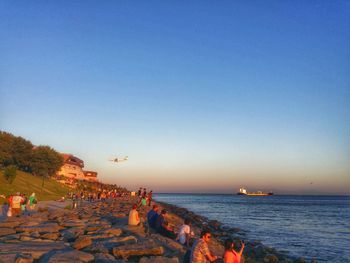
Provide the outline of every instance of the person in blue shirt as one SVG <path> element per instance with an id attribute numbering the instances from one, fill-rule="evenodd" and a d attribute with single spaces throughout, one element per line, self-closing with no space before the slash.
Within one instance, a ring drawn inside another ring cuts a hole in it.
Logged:
<path id="1" fill-rule="evenodd" d="M 159 208 L 158 205 L 153 205 L 153 209 L 148 212 L 147 215 L 147 221 L 149 226 L 154 229 L 156 228 L 156 222 L 159 215 L 158 216 L 158 212 Z"/>
<path id="2" fill-rule="evenodd" d="M 174 239 L 176 238 L 176 235 L 173 229 L 173 228 L 170 227 L 167 220 L 166 221 L 167 213 L 167 212 L 164 208 L 161 212 L 161 214 L 157 217 L 156 224 L 156 229 L 158 233 L 164 236 Z"/>

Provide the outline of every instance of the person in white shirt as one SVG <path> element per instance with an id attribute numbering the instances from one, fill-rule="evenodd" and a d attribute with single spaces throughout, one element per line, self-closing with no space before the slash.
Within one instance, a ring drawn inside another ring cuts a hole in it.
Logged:
<path id="1" fill-rule="evenodd" d="M 180 226 L 179 230 L 178 241 L 183 245 L 187 245 L 185 246 L 190 247 L 191 239 L 192 239 L 194 235 L 192 231 L 191 230 L 191 223 L 190 219 L 186 218 L 184 221 L 184 224 Z"/>

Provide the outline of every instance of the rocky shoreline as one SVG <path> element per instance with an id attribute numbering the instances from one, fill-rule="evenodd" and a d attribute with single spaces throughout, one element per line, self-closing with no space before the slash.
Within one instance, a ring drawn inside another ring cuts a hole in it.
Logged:
<path id="1" fill-rule="evenodd" d="M 225 226 L 220 222 L 216 220 L 211 220 L 204 216 L 200 216 L 185 208 L 179 207 L 178 206 L 162 202 L 157 202 L 162 206 L 176 215 L 181 218 L 190 218 L 193 223 L 192 224 L 197 230 L 198 233 L 202 228 L 206 228 L 210 229 L 212 234 L 215 238 L 215 242 L 219 243 L 219 245 L 214 246 L 214 252 L 218 255 L 222 255 L 223 251 L 222 245 L 225 239 L 231 238 L 235 241 L 238 246 L 241 240 L 245 240 L 244 261 L 245 263 L 266 262 L 285 262 L 301 263 L 308 262 L 314 263 L 318 262 L 314 260 L 308 261 L 302 258 L 293 257 L 277 251 L 276 249 L 264 245 L 259 241 L 247 242 L 246 237 L 246 233 L 241 229 L 237 228 L 233 228 Z M 210 248 L 213 248 L 211 245 Z"/>
<path id="2" fill-rule="evenodd" d="M 164 237 L 149 230 L 144 226 L 127 226 L 128 214 L 132 205 L 136 202 L 137 198 L 120 198 L 120 199 L 89 203 L 85 202 L 82 206 L 74 210 L 58 208 L 39 208 L 37 212 L 19 217 L 10 217 L 0 223 L 0 262 L 8 263 L 51 262 L 134 262 L 147 263 L 156 262 L 172 263 L 181 262 L 187 249 L 175 241 Z M 186 217 L 192 219 L 194 232 L 198 235 L 203 226 L 211 229 L 215 237 L 210 244 L 211 250 L 217 255 L 223 255 L 222 240 L 228 237 L 232 237 L 237 241 L 245 234 L 238 229 L 224 227 L 219 221 L 211 221 L 204 217 L 195 214 L 185 209 L 160 202 L 160 206 L 169 211 L 169 223 L 175 227 L 180 226 Z M 246 262 L 305 262 L 301 259 L 293 259 L 279 253 L 274 249 L 263 246 L 260 242 L 247 243 L 244 255 Z M 141 207 L 139 211 L 142 218 L 146 218 L 149 207 Z"/>

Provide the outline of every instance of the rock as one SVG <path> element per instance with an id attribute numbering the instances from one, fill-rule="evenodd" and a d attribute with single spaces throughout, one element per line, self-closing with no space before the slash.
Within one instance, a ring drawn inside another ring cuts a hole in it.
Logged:
<path id="1" fill-rule="evenodd" d="M 76 249 L 80 250 L 81 249 L 86 247 L 92 244 L 92 241 L 90 237 L 86 236 L 82 236 L 80 237 L 76 240 L 72 246 Z"/>
<path id="2" fill-rule="evenodd" d="M 44 234 L 40 237 L 42 238 L 52 240 L 57 240 L 59 236 L 59 233 L 48 233 Z"/>
<path id="3" fill-rule="evenodd" d="M 22 223 L 19 221 L 7 221 L 5 222 L 0 222 L 0 228 L 13 228 L 18 226 Z"/>
<path id="4" fill-rule="evenodd" d="M 85 226 L 85 222 L 84 222 L 80 220 L 71 220 L 67 221 L 60 223 L 61 226 L 66 227 L 83 227 Z"/>
<path id="5" fill-rule="evenodd" d="M 56 223 L 46 223 L 44 224 L 32 226 L 20 226 L 16 228 L 16 231 L 19 232 L 36 232 L 36 231 L 40 233 L 48 233 L 57 232 L 63 228 Z"/>
<path id="6" fill-rule="evenodd" d="M 38 221 L 28 221 L 20 225 L 21 227 L 26 226 L 36 226 L 40 224 L 40 222 Z"/>
<path id="7" fill-rule="evenodd" d="M 29 241 L 34 239 L 35 238 L 25 235 L 21 235 L 19 239 L 21 241 Z"/>
<path id="8" fill-rule="evenodd" d="M 269 254 L 265 256 L 264 259 L 264 263 L 267 263 L 278 262 L 278 257 L 276 255 L 272 254 Z"/>
<path id="9" fill-rule="evenodd" d="M 113 215 L 113 216 L 118 218 L 127 217 L 127 214 L 123 213 L 116 213 L 114 214 Z"/>
<path id="10" fill-rule="evenodd" d="M 186 251 L 186 248 L 182 245 L 174 240 L 171 239 L 160 235 L 158 234 L 152 234 L 151 237 L 152 238 L 159 241 L 163 244 L 170 249 L 174 251 L 179 251 L 183 253 L 187 252 Z"/>
<path id="11" fill-rule="evenodd" d="M 108 234 L 89 234 L 89 237 L 93 240 L 107 239 L 113 237 L 112 235 Z"/>
<path id="12" fill-rule="evenodd" d="M 140 263 L 179 263 L 179 259 L 177 257 L 169 258 L 162 256 L 158 256 L 156 257 L 142 257 L 139 262 Z"/>
<path id="13" fill-rule="evenodd" d="M 146 237 L 146 234 L 143 226 L 131 226 L 127 225 L 122 227 L 125 232 L 135 234 L 142 237 Z"/>
<path id="14" fill-rule="evenodd" d="M 44 257 L 40 262 L 54 263 L 71 262 L 76 262 L 74 263 L 83 262 L 90 262 L 94 260 L 94 256 L 91 254 L 84 252 L 76 250 L 66 251 L 67 250 L 62 250 L 60 251 L 56 251 L 54 252 L 47 258 Z"/>
<path id="15" fill-rule="evenodd" d="M 34 238 L 39 238 L 40 237 L 40 233 L 36 231 L 31 233 L 30 232 L 30 236 Z"/>
<path id="16" fill-rule="evenodd" d="M 25 241 L 21 241 L 23 242 L 15 243 L 0 243 L 0 251 L 3 253 L 16 253 L 20 252 L 26 254 L 30 254 L 33 258 L 34 260 L 38 259 L 43 255 L 48 252 L 55 249 L 59 250 L 67 248 L 67 246 L 62 242 L 41 242 Z"/>
<path id="17" fill-rule="evenodd" d="M 95 256 L 95 258 L 94 262 L 97 263 L 117 263 L 121 261 L 116 260 L 113 256 L 107 253 L 97 253 Z"/>
<path id="18" fill-rule="evenodd" d="M 99 242 L 96 243 L 94 243 L 86 249 L 85 249 L 87 252 L 98 253 L 108 254 L 109 253 L 109 249 L 104 246 L 105 245 Z"/>
<path id="19" fill-rule="evenodd" d="M 137 238 L 133 236 L 128 236 L 124 237 L 117 237 L 103 241 L 100 242 L 104 247 L 108 249 L 112 249 L 114 247 L 123 245 L 127 245 L 136 244 L 137 242 Z"/>
<path id="20" fill-rule="evenodd" d="M 14 234 L 17 232 L 12 228 L 2 228 L 4 227 L 0 228 L 0 237 L 3 236 L 12 235 L 10 234 Z"/>
<path id="21" fill-rule="evenodd" d="M 27 254 L 21 254 L 17 256 L 15 262 L 16 263 L 32 263 L 33 261 L 33 257 L 31 255 Z"/>
<path id="22" fill-rule="evenodd" d="M 115 236 L 120 236 L 122 234 L 122 230 L 119 228 L 111 228 L 109 229 L 108 229 L 104 232 L 111 234 Z"/>
<path id="23" fill-rule="evenodd" d="M 81 235 L 83 234 L 83 229 L 79 228 L 72 228 L 68 229 L 61 231 L 61 234 L 65 241 L 72 242 Z"/>
<path id="24" fill-rule="evenodd" d="M 1 253 L 1 257 L 0 262 L 3 263 L 14 263 L 18 255 L 16 254 L 18 253 Z"/>
<path id="25" fill-rule="evenodd" d="M 113 255 L 117 257 L 121 257 L 125 259 L 126 259 L 131 256 L 147 256 L 149 255 L 154 256 L 161 255 L 165 252 L 163 247 L 156 244 L 153 240 L 148 240 L 150 241 L 129 245 L 125 245 L 118 247 L 113 248 Z"/>

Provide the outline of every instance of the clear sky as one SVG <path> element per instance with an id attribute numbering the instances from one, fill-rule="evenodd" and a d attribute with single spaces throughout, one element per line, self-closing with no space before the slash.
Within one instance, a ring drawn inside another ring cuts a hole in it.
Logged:
<path id="1" fill-rule="evenodd" d="M 278 193 L 307 193 L 350 194 L 350 2 L 334 0 L 324 1 L 60 1 L 5 1 L 0 1 L 0 129 L 28 139 L 37 145 L 49 145 L 60 152 L 71 153 L 84 160 L 86 169 L 98 171 L 101 181 L 120 184 L 134 190 L 142 186 L 158 192 L 208 192 L 231 193 L 243 185 L 250 190 L 272 190 Z M 108 161 L 109 158 L 129 156 L 129 161 L 117 164 Z"/>

